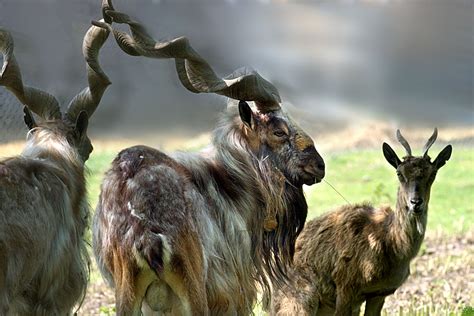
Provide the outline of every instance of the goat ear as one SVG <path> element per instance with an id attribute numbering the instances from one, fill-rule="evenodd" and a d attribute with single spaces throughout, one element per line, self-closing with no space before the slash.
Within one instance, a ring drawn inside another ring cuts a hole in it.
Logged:
<path id="1" fill-rule="evenodd" d="M 452 147 L 451 145 L 447 145 L 438 155 L 435 160 L 434 159 L 433 165 L 438 169 L 445 165 L 446 161 L 447 161 L 450 159 L 452 152 Z"/>
<path id="2" fill-rule="evenodd" d="M 239 101 L 239 111 L 240 117 L 242 121 L 248 128 L 253 129 L 254 125 L 254 120 L 253 113 L 250 107 L 247 102 L 243 101 Z"/>
<path id="3" fill-rule="evenodd" d="M 86 111 L 81 111 L 78 116 L 76 120 L 75 128 L 76 130 L 81 136 L 85 134 L 87 130 L 88 125 L 88 121 L 89 119 Z"/>
<path id="4" fill-rule="evenodd" d="M 32 114 L 30 110 L 25 106 L 23 109 L 24 115 L 24 121 L 28 128 L 30 130 L 36 127 L 37 127 L 37 125 Z"/>
<path id="5" fill-rule="evenodd" d="M 388 144 L 384 142 L 382 147 L 384 156 L 389 163 L 396 169 L 401 163 L 401 161 L 398 157 L 396 153 L 394 151 Z"/>

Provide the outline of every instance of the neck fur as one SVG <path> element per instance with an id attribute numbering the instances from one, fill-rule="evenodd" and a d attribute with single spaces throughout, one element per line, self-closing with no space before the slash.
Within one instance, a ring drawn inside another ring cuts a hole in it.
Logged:
<path id="1" fill-rule="evenodd" d="M 28 136 L 27 142 L 22 154 L 23 158 L 40 160 L 51 167 L 54 172 L 68 188 L 70 196 L 77 200 L 83 199 L 85 195 L 84 164 L 77 152 L 69 143 L 65 137 L 52 132 L 46 129 L 38 129 Z"/>
<path id="2" fill-rule="evenodd" d="M 254 267 L 253 278 L 258 280 L 264 290 L 270 290 L 269 283 L 281 284 L 287 281 L 286 271 L 292 260 L 294 252 L 294 245 L 297 237 L 303 228 L 307 213 L 307 207 L 302 188 L 296 187 L 288 182 L 280 171 L 276 169 L 269 158 L 253 151 L 248 145 L 237 123 L 233 120 L 234 124 L 225 124 L 216 129 L 213 137 L 214 153 L 210 158 L 215 164 L 222 165 L 232 179 L 233 185 L 239 188 L 239 193 L 233 204 L 238 206 L 233 210 L 239 213 L 247 223 L 247 231 L 251 240 L 252 259 Z M 277 224 L 273 230 L 266 229 L 264 223 L 267 218 L 274 218 Z"/>
<path id="3" fill-rule="evenodd" d="M 404 260 L 411 260 L 418 252 L 425 235 L 427 220 L 427 210 L 418 215 L 408 211 L 407 202 L 403 195 L 401 194 L 399 189 L 397 198 L 397 202 L 392 225 L 390 227 L 390 234 L 395 256 L 399 259 Z"/>

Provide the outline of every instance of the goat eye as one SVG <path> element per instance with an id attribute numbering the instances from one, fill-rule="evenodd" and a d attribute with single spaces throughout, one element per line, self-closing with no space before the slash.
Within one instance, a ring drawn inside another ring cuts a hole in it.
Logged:
<path id="1" fill-rule="evenodd" d="M 286 133 L 285 132 L 281 130 L 278 130 L 274 132 L 274 135 L 278 137 L 282 137 L 286 136 Z"/>

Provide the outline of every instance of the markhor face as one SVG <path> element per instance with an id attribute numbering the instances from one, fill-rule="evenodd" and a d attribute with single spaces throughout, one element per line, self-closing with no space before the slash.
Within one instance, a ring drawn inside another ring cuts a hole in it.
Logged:
<path id="1" fill-rule="evenodd" d="M 296 186 L 300 186 L 304 184 L 309 185 L 320 182 L 324 178 L 325 172 L 325 166 L 324 161 L 317 151 L 311 138 L 284 113 L 280 111 L 265 113 L 254 113 L 254 127 L 253 127 L 260 144 L 260 153 L 261 157 L 268 157 L 273 163 L 283 174 L 290 183 Z"/>
<path id="2" fill-rule="evenodd" d="M 429 200 L 431 186 L 436 176 L 436 168 L 430 163 L 429 159 L 421 158 L 409 157 L 398 166 L 397 170 L 397 174 L 400 184 L 400 189 L 403 194 L 406 201 L 407 211 L 417 215 L 427 211 L 427 207 Z"/>

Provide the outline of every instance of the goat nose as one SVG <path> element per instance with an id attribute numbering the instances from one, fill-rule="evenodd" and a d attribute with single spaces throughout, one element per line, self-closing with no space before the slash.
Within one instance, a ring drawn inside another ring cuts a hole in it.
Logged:
<path id="1" fill-rule="evenodd" d="M 420 198 L 414 198 L 410 199 L 410 202 L 415 206 L 420 206 L 423 202 L 424 201 Z"/>
<path id="2" fill-rule="evenodd" d="M 325 164 L 322 160 L 320 163 L 319 161 L 316 165 L 316 168 L 321 171 L 325 171 Z"/>
<path id="3" fill-rule="evenodd" d="M 323 158 L 319 154 L 313 144 L 310 146 L 306 147 L 303 151 L 304 154 L 303 159 L 305 165 L 303 169 L 308 173 L 316 177 L 316 182 L 320 182 L 324 178 L 325 174 L 325 164 Z"/>
<path id="4" fill-rule="evenodd" d="M 324 178 L 325 174 L 325 167 L 324 163 L 316 162 L 308 164 L 304 168 L 304 170 L 308 173 L 316 177 L 316 182 L 319 182 Z"/>

